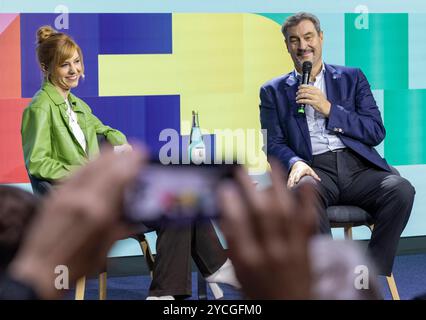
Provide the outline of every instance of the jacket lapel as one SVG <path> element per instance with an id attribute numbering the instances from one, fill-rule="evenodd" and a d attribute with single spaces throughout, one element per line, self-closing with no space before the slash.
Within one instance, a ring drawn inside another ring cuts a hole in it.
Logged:
<path id="1" fill-rule="evenodd" d="M 80 103 L 73 94 L 70 93 L 69 98 L 69 100 L 72 106 L 73 110 L 76 114 L 77 115 L 78 123 L 80 126 L 86 138 L 87 136 L 87 127 L 86 122 L 85 113 Z"/>
<path id="2" fill-rule="evenodd" d="M 341 75 L 333 66 L 325 64 L 325 68 L 326 70 L 325 74 L 325 78 L 327 97 L 331 104 L 339 104 L 341 101 L 340 87 L 339 82 L 340 84 Z"/>
<path id="3" fill-rule="evenodd" d="M 65 101 L 63 97 L 62 97 L 54 86 L 54 85 L 47 81 L 43 85 L 42 89 L 47 93 L 50 98 L 57 106 L 59 110 L 64 124 L 67 128 L 74 142 L 78 146 L 79 150 L 82 155 L 86 156 L 86 152 L 85 152 L 76 138 L 69 124 L 70 120 L 67 111 L 67 106 Z M 75 97 L 70 94 L 71 99 L 70 103 L 76 104 Z M 87 137 L 86 128 L 84 125 L 84 129 L 82 128 L 85 137 Z M 80 123 L 80 118 L 81 118 L 79 114 L 77 114 Z M 78 111 L 82 113 L 82 110 Z M 73 110 L 77 113 L 75 109 Z"/>
<path id="4" fill-rule="evenodd" d="M 287 79 L 286 82 L 287 85 L 286 90 L 287 97 L 290 104 L 291 115 L 295 118 L 307 146 L 309 147 L 310 152 L 312 152 L 311 140 L 310 139 L 306 116 L 305 114 L 300 114 L 297 112 L 298 108 L 298 104 L 296 102 L 296 95 L 298 88 L 299 82 L 297 78 L 295 77 L 293 71 Z"/>

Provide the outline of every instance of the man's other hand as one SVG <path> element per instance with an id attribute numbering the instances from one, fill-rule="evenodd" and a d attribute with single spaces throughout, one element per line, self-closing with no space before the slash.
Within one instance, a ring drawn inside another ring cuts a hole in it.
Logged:
<path id="1" fill-rule="evenodd" d="M 311 167 L 304 162 L 302 161 L 298 161 L 293 164 L 293 165 L 291 169 L 287 183 L 287 187 L 291 188 L 299 182 L 302 177 L 307 175 L 311 176 L 317 180 L 320 181 L 322 180 L 320 178 Z"/>

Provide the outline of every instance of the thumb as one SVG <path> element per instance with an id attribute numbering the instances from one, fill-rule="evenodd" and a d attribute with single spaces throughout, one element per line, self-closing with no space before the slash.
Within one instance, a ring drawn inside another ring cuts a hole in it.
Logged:
<path id="1" fill-rule="evenodd" d="M 321 178 L 317 175 L 313 169 L 311 169 L 311 176 L 313 176 L 316 180 L 321 181 Z"/>

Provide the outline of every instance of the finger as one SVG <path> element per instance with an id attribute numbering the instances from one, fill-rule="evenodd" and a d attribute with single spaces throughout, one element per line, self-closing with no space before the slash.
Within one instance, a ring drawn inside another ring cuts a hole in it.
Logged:
<path id="1" fill-rule="evenodd" d="M 115 227 L 113 232 L 111 232 L 111 236 L 114 242 L 119 240 L 121 239 L 125 239 L 135 235 L 137 233 L 136 232 L 133 226 L 126 224 L 128 223 L 123 223 L 121 222 Z"/>
<path id="2" fill-rule="evenodd" d="M 250 179 L 245 171 L 241 170 L 237 174 L 237 179 L 242 187 L 243 199 L 247 204 L 248 209 L 246 214 L 251 223 L 253 235 L 258 244 L 264 248 L 270 240 L 270 235 L 274 232 L 273 230 L 276 226 L 270 216 L 273 212 L 271 204 L 272 199 L 271 198 L 271 194 L 267 192 L 260 192 L 255 189 Z M 280 183 L 283 187 L 285 183 L 284 177 L 282 177 Z M 275 171 L 272 175 L 275 179 Z M 274 184 L 277 185 L 276 180 Z"/>
<path id="3" fill-rule="evenodd" d="M 108 151 L 109 150 L 113 150 L 113 146 L 112 144 L 105 141 L 104 141 L 99 145 L 100 153 L 101 154 L 102 154 Z"/>
<path id="4" fill-rule="evenodd" d="M 99 191 L 111 196 L 119 195 L 127 184 L 136 177 L 137 173 L 139 172 L 146 161 L 146 154 L 144 154 L 142 150 L 135 148 L 135 150 L 127 153 L 115 154 L 107 159 L 96 168 L 99 173 L 102 172 L 98 178 L 93 181 L 93 187 L 99 188 Z"/>
<path id="5" fill-rule="evenodd" d="M 261 207 L 261 202 L 259 196 L 259 194 L 254 186 L 252 181 L 243 167 L 239 167 L 236 172 L 236 180 L 239 186 L 242 193 L 243 200 L 247 203 L 248 207 L 249 207 L 248 214 L 259 211 Z"/>
<path id="6" fill-rule="evenodd" d="M 221 220 L 221 226 L 229 248 L 235 258 L 245 260 L 258 254 L 258 245 L 255 241 L 252 222 L 249 215 L 247 213 L 248 210 L 247 205 L 244 204 L 244 200 L 239 191 L 237 186 L 229 182 L 221 185 L 218 192 L 219 204 L 223 217 Z"/>
<path id="7" fill-rule="evenodd" d="M 143 152 L 136 149 L 135 151 L 125 154 L 117 155 L 109 151 L 103 154 L 98 158 L 81 169 L 71 180 L 68 186 L 63 185 L 70 190 L 67 194 L 73 194 L 79 198 L 86 200 L 86 206 L 94 207 L 98 210 L 88 210 L 90 214 L 98 217 L 100 221 L 114 220 L 121 215 L 121 209 L 125 186 L 136 177 L 143 163 Z M 93 202 L 92 206 L 89 202 Z"/>
<path id="8" fill-rule="evenodd" d="M 303 98 L 303 99 L 296 100 L 297 105 L 298 104 L 302 104 L 311 105 L 315 107 L 315 103 L 317 102 L 311 99 L 307 99 Z M 316 107 L 315 109 L 317 109 Z"/>
<path id="9" fill-rule="evenodd" d="M 301 179 L 302 173 L 297 172 L 295 175 L 294 179 L 294 183 L 295 185 L 299 183 L 300 179 Z"/>
<path id="10" fill-rule="evenodd" d="M 298 234 L 304 237 L 309 237 L 313 235 L 316 229 L 318 220 L 317 211 L 318 204 L 319 198 L 314 186 L 311 184 L 302 184 L 298 190 L 297 205 L 299 209 L 294 216 L 294 220 L 297 225 L 297 230 L 295 230 Z"/>
<path id="11" fill-rule="evenodd" d="M 311 87 L 313 87 L 307 84 L 301 84 L 298 88 L 300 90 L 302 89 L 306 89 Z"/>
<path id="12" fill-rule="evenodd" d="M 300 87 L 299 85 L 298 91 L 312 92 L 312 93 L 316 92 L 320 92 L 319 88 L 316 87 L 312 85 L 301 85 Z"/>
<path id="13" fill-rule="evenodd" d="M 257 221 L 255 231 L 262 249 L 264 257 L 272 263 L 277 263 L 284 258 L 286 244 L 288 220 L 290 216 L 288 211 L 293 207 L 293 201 L 289 190 L 286 186 L 286 173 L 283 169 L 282 165 L 277 159 L 271 159 L 270 163 L 272 171 L 271 174 L 271 186 L 269 190 L 264 190 L 261 194 L 261 198 L 265 200 L 267 209 L 263 213 L 261 219 Z"/>
<path id="14" fill-rule="evenodd" d="M 271 159 L 271 167 L 273 174 L 271 174 L 272 185 L 279 193 L 283 193 L 285 189 L 285 185 L 287 181 L 288 176 L 283 167 L 281 163 L 281 162 L 276 159 Z"/>
<path id="15" fill-rule="evenodd" d="M 321 179 L 316 173 L 314 170 L 311 170 L 310 175 L 316 179 L 316 180 L 321 181 Z"/>
<path id="16" fill-rule="evenodd" d="M 294 177 L 295 173 L 293 172 L 292 174 L 291 172 L 288 180 L 287 185 L 288 188 L 292 188 L 294 185 Z"/>
<path id="17" fill-rule="evenodd" d="M 105 152 L 97 159 L 89 163 L 76 173 L 73 183 L 91 187 L 106 186 L 111 185 L 111 181 L 114 181 L 113 185 L 121 184 L 123 180 L 126 181 L 134 175 L 135 171 L 139 170 L 142 164 L 146 162 L 147 153 L 142 146 L 135 146 L 135 151 L 127 154 L 115 154 L 112 149 L 105 150 Z"/>
<path id="18" fill-rule="evenodd" d="M 310 93 L 301 93 L 296 96 L 296 101 L 303 99 L 306 99 L 315 100 L 316 96 Z"/>
<path id="19" fill-rule="evenodd" d="M 296 93 L 297 94 L 309 94 L 316 95 L 320 94 L 320 91 L 315 87 L 311 86 L 307 86 L 307 87 L 300 88 Z"/>
<path id="20" fill-rule="evenodd" d="M 279 209 L 283 214 L 289 208 L 293 207 L 294 202 L 290 191 L 284 187 L 284 183 L 286 178 L 286 175 L 281 164 L 277 161 L 271 161 L 271 166 L 273 174 L 271 179 L 273 188 L 274 194 L 280 205 Z M 298 176 L 296 172 L 295 177 L 291 183 L 292 188 L 297 182 L 296 180 Z M 274 199 L 270 199 L 272 205 Z"/>
<path id="21" fill-rule="evenodd" d="M 303 88 L 299 89 L 296 93 L 296 95 L 305 94 L 317 94 L 315 93 L 317 92 L 310 87 L 306 87 L 308 88 Z"/>

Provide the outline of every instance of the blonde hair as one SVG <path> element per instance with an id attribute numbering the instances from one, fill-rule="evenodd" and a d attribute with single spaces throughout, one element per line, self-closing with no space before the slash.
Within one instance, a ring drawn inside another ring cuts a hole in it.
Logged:
<path id="1" fill-rule="evenodd" d="M 84 68 L 82 50 L 70 36 L 62 32 L 58 32 L 50 26 L 46 25 L 38 28 L 36 35 L 36 48 L 37 58 L 44 76 L 44 80 L 55 81 L 56 69 L 68 59 L 72 58 L 75 51 L 78 52 L 81 62 L 82 69 L 81 71 L 84 75 Z"/>

